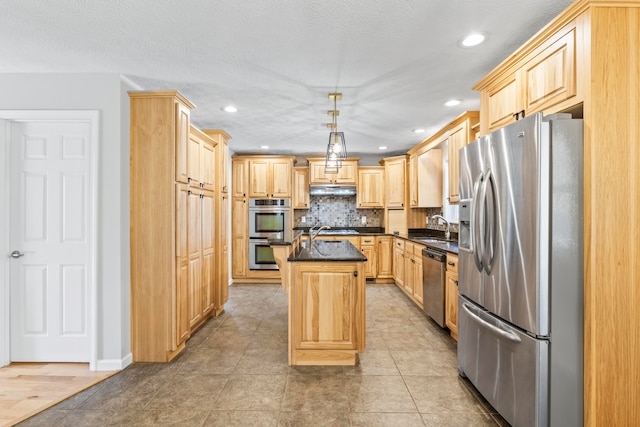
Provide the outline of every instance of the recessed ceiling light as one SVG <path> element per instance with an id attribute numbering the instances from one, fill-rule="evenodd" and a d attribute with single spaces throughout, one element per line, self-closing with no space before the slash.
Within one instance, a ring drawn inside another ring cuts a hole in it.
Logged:
<path id="1" fill-rule="evenodd" d="M 458 99 L 452 99 L 445 102 L 444 103 L 445 106 L 450 107 L 456 106 L 460 104 L 461 104 L 462 100 Z"/>
<path id="2" fill-rule="evenodd" d="M 261 149 L 269 149 L 269 146 L 265 145 L 260 146 Z"/>
<path id="3" fill-rule="evenodd" d="M 418 129 L 414 129 L 413 132 L 416 133 L 424 133 L 425 131 L 425 129 L 420 128 Z"/>
<path id="4" fill-rule="evenodd" d="M 379 148 L 378 146 L 379 150 L 385 150 L 389 147 L 385 146 L 379 146 Z"/>
<path id="5" fill-rule="evenodd" d="M 476 46 L 482 43 L 485 39 L 485 35 L 478 33 L 473 33 L 464 37 L 458 44 L 462 47 L 471 47 Z"/>
<path id="6" fill-rule="evenodd" d="M 222 108 L 223 111 L 230 113 L 234 113 L 238 111 L 236 107 L 231 105 L 230 105 Z"/>

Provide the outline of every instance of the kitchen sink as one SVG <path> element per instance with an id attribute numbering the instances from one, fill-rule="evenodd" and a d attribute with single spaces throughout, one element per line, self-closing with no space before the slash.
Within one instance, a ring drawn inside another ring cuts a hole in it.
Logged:
<path id="1" fill-rule="evenodd" d="M 433 238 L 416 238 L 414 239 L 425 243 L 440 243 L 445 244 L 443 243 L 448 243 L 448 241 L 443 239 Z"/>

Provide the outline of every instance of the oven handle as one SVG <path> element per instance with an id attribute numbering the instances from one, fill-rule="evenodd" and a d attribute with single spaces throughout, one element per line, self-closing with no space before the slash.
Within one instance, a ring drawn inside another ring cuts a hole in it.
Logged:
<path id="1" fill-rule="evenodd" d="M 471 311 L 470 307 L 467 303 L 463 303 L 462 306 L 466 313 L 470 316 L 472 320 L 499 336 L 513 342 L 521 342 L 521 339 L 515 333 L 501 329 L 497 327 L 482 319 Z"/>

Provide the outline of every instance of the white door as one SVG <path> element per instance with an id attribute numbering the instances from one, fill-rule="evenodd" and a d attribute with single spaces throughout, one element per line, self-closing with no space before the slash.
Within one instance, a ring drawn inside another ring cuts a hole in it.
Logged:
<path id="1" fill-rule="evenodd" d="M 90 123 L 29 121 L 10 123 L 11 183 L 10 233 L 11 353 L 11 361 L 54 362 L 90 362 L 90 327 L 91 233 L 91 132 Z"/>

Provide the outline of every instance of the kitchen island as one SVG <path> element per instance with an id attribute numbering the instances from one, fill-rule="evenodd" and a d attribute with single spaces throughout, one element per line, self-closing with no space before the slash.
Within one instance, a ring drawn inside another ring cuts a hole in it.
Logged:
<path id="1" fill-rule="evenodd" d="M 288 322 L 288 355 L 289 365 L 356 365 L 358 360 L 358 354 L 365 350 L 365 281 L 363 264 L 368 259 L 347 240 L 324 241 L 316 240 L 301 240 L 298 235 L 292 242 L 270 241 L 281 274 L 283 285 L 288 294 L 289 305 Z"/>

